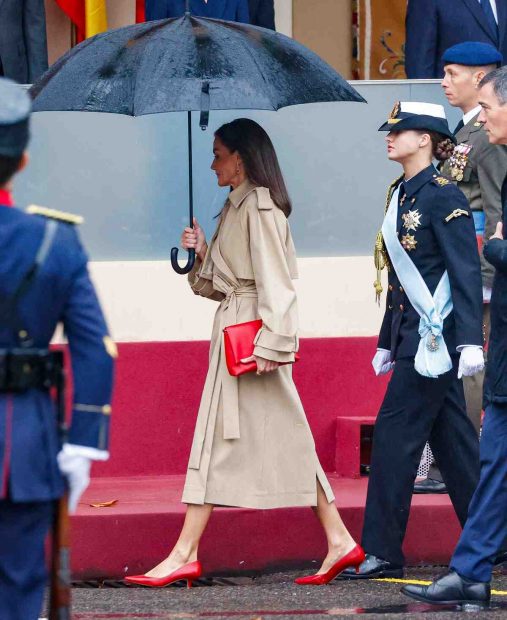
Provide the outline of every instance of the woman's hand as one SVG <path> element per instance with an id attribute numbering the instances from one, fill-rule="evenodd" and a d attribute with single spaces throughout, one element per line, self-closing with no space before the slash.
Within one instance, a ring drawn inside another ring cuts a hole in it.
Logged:
<path id="1" fill-rule="evenodd" d="M 203 260 L 206 254 L 207 248 L 205 233 L 199 225 L 195 217 L 193 220 L 194 228 L 186 227 L 184 230 L 181 237 L 181 247 L 186 250 L 195 249 L 196 253 L 201 260 Z"/>
<path id="2" fill-rule="evenodd" d="M 277 370 L 280 364 L 277 362 L 260 357 L 253 355 L 240 361 L 243 363 L 247 363 L 255 361 L 257 365 L 257 370 L 256 374 L 259 375 L 266 374 Z"/>

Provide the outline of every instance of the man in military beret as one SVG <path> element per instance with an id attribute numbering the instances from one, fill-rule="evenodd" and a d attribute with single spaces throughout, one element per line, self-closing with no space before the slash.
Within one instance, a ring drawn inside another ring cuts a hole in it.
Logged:
<path id="1" fill-rule="evenodd" d="M 492 235 L 501 216 L 501 187 L 507 171 L 507 148 L 502 145 L 490 144 L 487 135 L 478 119 L 480 111 L 478 86 L 484 77 L 502 63 L 502 55 L 491 45 L 479 42 L 467 42 L 450 47 L 443 55 L 445 77 L 442 86 L 449 103 L 461 109 L 463 116 L 455 131 L 457 145 L 452 156 L 441 166 L 441 172 L 455 181 L 468 200 L 471 209 L 479 242 L 482 246 L 482 238 L 487 239 Z M 463 379 L 468 415 L 479 435 L 481 424 L 483 383 L 484 372 Z M 489 338 L 490 319 L 489 304 L 495 268 L 486 261 L 481 250 L 481 267 L 483 286 L 483 312 L 485 341 Z M 441 493 L 447 491 L 437 464 L 433 464 L 426 479 L 415 484 L 414 493 Z"/>
<path id="2" fill-rule="evenodd" d="M 44 554 L 44 541 L 53 517 L 55 502 L 64 493 L 65 477 L 69 486 L 69 509 L 75 511 L 80 495 L 88 485 L 91 460 L 107 460 L 115 346 L 109 335 L 87 268 L 87 258 L 75 229 L 76 216 L 40 208 L 29 214 L 15 208 L 12 196 L 14 176 L 28 164 L 29 121 L 31 104 L 27 93 L 12 81 L 0 77 L 0 542 L 0 620 L 37 620 L 41 608 L 46 578 Z M 69 343 L 74 380 L 72 422 L 67 439 L 61 445 L 51 390 L 61 384 L 62 377 L 58 353 L 47 351 L 56 326 L 62 322 Z"/>
<path id="3" fill-rule="evenodd" d="M 472 604 L 481 607 L 489 606 L 491 593 L 490 585 L 493 567 L 507 535 L 507 315 L 507 241 L 504 236 L 507 229 L 507 177 L 502 186 L 502 198 L 503 212 L 497 224 L 495 232 L 486 242 L 484 256 L 496 269 L 491 300 L 491 333 L 485 383 L 485 414 L 480 445 L 481 467 L 480 480 L 469 507 L 468 517 L 450 564 L 449 572 L 426 586 L 410 585 L 402 587 L 402 592 L 414 599 L 427 603 L 454 605 Z M 488 74 L 481 82 L 479 97 L 482 109 L 479 117 L 492 144 L 507 144 L 507 67 L 503 67 Z"/>

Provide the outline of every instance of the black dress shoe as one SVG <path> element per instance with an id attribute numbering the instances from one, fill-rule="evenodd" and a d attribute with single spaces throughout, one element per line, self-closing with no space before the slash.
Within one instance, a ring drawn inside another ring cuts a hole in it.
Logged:
<path id="1" fill-rule="evenodd" d="M 401 592 L 411 598 L 421 602 L 433 604 L 448 605 L 465 605 L 469 604 L 481 607 L 485 607 L 489 606 L 490 600 L 490 583 L 474 582 L 464 578 L 454 571 L 450 571 L 449 573 L 437 579 L 427 586 L 413 585 L 407 585 L 401 588 Z"/>
<path id="2" fill-rule="evenodd" d="M 413 493 L 418 494 L 445 494 L 448 492 L 445 483 L 440 481 L 429 478 L 427 478 L 419 482 L 416 482 L 414 485 Z"/>
<path id="3" fill-rule="evenodd" d="M 498 566 L 502 566 L 503 564 L 507 564 L 507 550 L 502 550 L 496 557 L 494 561 L 494 565 L 498 567 Z"/>
<path id="4" fill-rule="evenodd" d="M 403 567 L 395 565 L 387 561 L 370 554 L 366 554 L 366 558 L 360 566 L 358 572 L 353 567 L 345 569 L 340 576 L 341 579 L 367 579 L 390 578 L 403 578 Z"/>

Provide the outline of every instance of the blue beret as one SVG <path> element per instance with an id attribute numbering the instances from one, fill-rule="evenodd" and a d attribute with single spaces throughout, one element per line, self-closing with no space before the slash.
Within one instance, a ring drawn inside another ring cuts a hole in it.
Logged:
<path id="1" fill-rule="evenodd" d="M 444 53 L 442 58 L 443 64 L 457 64 L 467 66 L 484 66 L 496 64 L 500 66 L 503 62 L 503 56 L 495 47 L 489 44 L 480 42 L 463 42 L 447 49 Z"/>
<path id="2" fill-rule="evenodd" d="M 29 138 L 29 121 L 31 110 L 31 101 L 29 95 L 22 87 L 11 80 L 4 78 L 0 78 L 0 155 L 11 157 L 16 157 L 22 154 L 28 144 Z"/>

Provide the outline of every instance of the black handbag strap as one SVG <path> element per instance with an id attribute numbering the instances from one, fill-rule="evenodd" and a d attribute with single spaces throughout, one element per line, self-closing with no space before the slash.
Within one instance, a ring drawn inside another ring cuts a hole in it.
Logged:
<path id="1" fill-rule="evenodd" d="M 33 342 L 18 313 L 18 303 L 30 288 L 40 268 L 44 263 L 48 255 L 53 243 L 57 229 L 57 222 L 49 219 L 46 223 L 42 241 L 34 261 L 29 269 L 12 295 L 6 299 L 0 300 L 0 320 L 8 324 L 15 332 L 18 338 L 20 346 L 24 348 L 33 346 Z"/>

